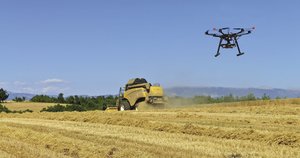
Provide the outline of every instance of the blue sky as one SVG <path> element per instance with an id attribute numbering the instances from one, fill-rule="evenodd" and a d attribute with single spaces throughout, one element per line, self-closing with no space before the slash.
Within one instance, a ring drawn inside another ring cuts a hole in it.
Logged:
<path id="1" fill-rule="evenodd" d="M 95 0 L 84 1 L 74 0 L 51 0 L 46 1 L 34 0 L 1 0 L 0 5 L 0 65 L 1 69 L 0 86 L 10 91 L 19 92 L 53 94 L 62 92 L 68 95 L 73 94 L 86 94 L 91 95 L 114 94 L 118 92 L 118 88 L 126 83 L 129 78 L 143 77 L 152 82 L 161 83 L 164 87 L 185 86 L 257 87 L 269 87 L 295 89 L 300 89 L 300 74 L 298 70 L 300 66 L 300 53 L 299 49 L 300 41 L 299 1 L 262 1 L 256 0 L 246 1 L 186 0 L 113 0 L 109 1 Z M 219 58 L 213 58 L 217 48 L 218 39 L 203 35 L 205 31 L 210 28 L 227 27 L 248 27 L 257 26 L 253 34 L 243 37 L 239 40 L 241 48 L 246 54 L 240 57 L 236 57 L 237 50 L 221 50 L 222 54 Z"/>

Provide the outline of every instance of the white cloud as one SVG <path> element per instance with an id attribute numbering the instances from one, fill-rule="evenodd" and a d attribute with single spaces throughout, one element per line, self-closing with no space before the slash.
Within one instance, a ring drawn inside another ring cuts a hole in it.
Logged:
<path id="1" fill-rule="evenodd" d="M 0 82 L 0 85 L 7 85 L 7 83 L 5 82 Z"/>
<path id="2" fill-rule="evenodd" d="M 23 87 L 25 88 L 21 88 L 21 92 L 28 93 L 32 93 L 33 94 L 37 92 L 37 90 L 31 87 Z"/>
<path id="3" fill-rule="evenodd" d="M 65 83 L 67 82 L 61 79 L 54 78 L 52 79 L 47 79 L 43 81 L 40 82 L 44 84 L 48 84 L 61 83 Z"/>
<path id="4" fill-rule="evenodd" d="M 64 88 L 52 86 L 47 86 L 49 87 L 45 87 L 41 89 L 41 93 L 46 94 L 53 94 L 62 93 L 69 89 L 70 88 Z"/>
<path id="5" fill-rule="evenodd" d="M 16 86 L 23 86 L 28 84 L 25 82 L 19 81 L 15 81 L 14 84 Z"/>
<path id="6" fill-rule="evenodd" d="M 51 86 L 42 88 L 41 92 L 43 93 L 47 93 L 52 91 L 56 91 L 57 89 L 57 87 L 49 87 Z"/>
<path id="7" fill-rule="evenodd" d="M 38 94 L 55 95 L 59 93 L 68 93 L 70 89 L 71 88 L 67 85 L 69 84 L 68 82 L 61 79 L 54 78 L 50 79 L 52 78 L 37 82 L 26 82 L 19 80 L 20 81 L 8 82 L 0 81 L 0 88 L 3 88 L 9 91 L 17 93 L 25 93 Z"/>
<path id="8" fill-rule="evenodd" d="M 9 87 L 9 84 L 6 82 L 0 82 L 0 88 L 5 88 Z"/>

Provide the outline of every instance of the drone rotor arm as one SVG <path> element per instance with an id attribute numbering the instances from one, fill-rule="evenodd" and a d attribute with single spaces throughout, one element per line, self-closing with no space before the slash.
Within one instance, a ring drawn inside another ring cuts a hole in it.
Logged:
<path id="1" fill-rule="evenodd" d="M 205 33 L 207 35 L 209 35 L 215 37 L 222 37 L 220 35 L 212 33 L 211 32 L 210 34 L 208 29 Z"/>
<path id="2" fill-rule="evenodd" d="M 237 33 L 238 38 L 239 37 L 245 35 L 247 35 L 253 32 L 251 31 L 247 31 L 246 33 L 242 33 L 245 31 Z"/>
<path id="3" fill-rule="evenodd" d="M 245 32 L 246 31 L 242 28 L 236 28 L 236 30 L 239 29 L 237 30 L 241 30 L 235 34 L 237 34 L 237 35 Z"/>
<path id="4" fill-rule="evenodd" d="M 219 29 L 218 31 L 223 35 L 224 35 L 223 29 Z"/>
<path id="5" fill-rule="evenodd" d="M 251 27 L 253 28 L 233 28 L 236 30 L 241 30 L 235 34 L 239 35 L 237 36 L 241 36 L 246 35 L 252 33 L 253 30 L 254 32 L 255 28 L 256 27 Z"/>
<path id="6" fill-rule="evenodd" d="M 219 32 L 223 35 L 224 35 L 226 34 L 222 31 L 227 30 L 229 31 L 230 28 L 228 27 L 224 27 L 226 28 L 221 28 L 217 31 Z"/>
<path id="7" fill-rule="evenodd" d="M 221 37 L 221 35 L 214 34 L 211 36 L 216 37 Z"/>

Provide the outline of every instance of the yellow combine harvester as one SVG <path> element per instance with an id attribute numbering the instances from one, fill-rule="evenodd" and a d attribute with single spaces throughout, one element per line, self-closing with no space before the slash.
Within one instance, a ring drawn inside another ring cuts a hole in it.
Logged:
<path id="1" fill-rule="evenodd" d="M 156 84 L 152 85 L 152 84 L 147 82 L 144 78 L 133 78 L 135 79 L 130 79 L 123 89 L 121 86 L 119 93 L 119 97 L 117 101 L 117 108 L 119 111 L 130 110 L 137 110 L 137 109 L 140 104 L 141 103 L 145 102 L 149 104 L 156 105 L 161 105 L 165 104 L 164 92 L 162 87 L 158 84 Z"/>

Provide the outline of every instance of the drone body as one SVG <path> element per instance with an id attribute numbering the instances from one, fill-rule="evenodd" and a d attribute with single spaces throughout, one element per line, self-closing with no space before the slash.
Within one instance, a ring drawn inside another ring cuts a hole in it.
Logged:
<path id="1" fill-rule="evenodd" d="M 237 57 L 238 56 L 240 56 L 244 54 L 245 53 L 241 52 L 238 42 L 239 37 L 249 34 L 256 28 L 254 27 L 249 29 L 245 28 L 233 28 L 234 32 L 231 32 L 229 27 L 226 28 L 216 29 L 214 27 L 213 31 L 209 31 L 208 29 L 205 33 L 207 35 L 220 38 L 219 44 L 217 52 L 218 53 L 214 56 L 216 57 L 220 55 L 220 49 L 221 47 L 225 49 L 227 49 L 237 47 L 238 51 Z M 226 29 L 227 33 L 224 32 Z"/>

